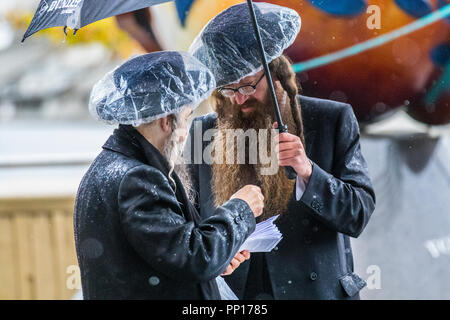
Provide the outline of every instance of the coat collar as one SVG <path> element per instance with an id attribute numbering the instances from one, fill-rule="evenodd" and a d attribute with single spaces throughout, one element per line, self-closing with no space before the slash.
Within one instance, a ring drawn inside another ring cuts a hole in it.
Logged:
<path id="1" fill-rule="evenodd" d="M 167 177 L 168 175 L 170 167 L 167 161 L 157 148 L 155 147 L 146 139 L 133 127 L 130 125 L 119 125 L 119 128 L 114 130 L 113 134 L 109 138 L 103 146 L 103 149 L 114 151 L 122 154 L 128 157 L 133 158 L 143 163 L 154 167 L 164 173 Z"/>
<path id="2" fill-rule="evenodd" d="M 105 149 L 120 153 L 128 157 L 132 158 L 157 169 L 165 175 L 174 191 L 186 218 L 192 221 L 198 222 L 198 216 L 192 211 L 194 210 L 188 198 L 180 179 L 176 173 L 172 172 L 171 176 L 175 182 L 174 186 L 170 178 L 169 178 L 170 166 L 165 157 L 161 154 L 159 150 L 155 147 L 133 127 L 130 125 L 119 125 L 119 129 L 116 129 L 103 146 L 103 149 Z"/>

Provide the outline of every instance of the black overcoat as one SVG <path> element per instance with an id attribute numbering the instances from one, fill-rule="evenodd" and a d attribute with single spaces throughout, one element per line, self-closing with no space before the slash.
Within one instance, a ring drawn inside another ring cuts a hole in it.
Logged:
<path id="1" fill-rule="evenodd" d="M 283 236 L 282 242 L 271 252 L 265 254 L 274 299 L 358 299 L 360 290 L 365 286 L 365 281 L 353 272 L 353 260 L 349 237 L 358 237 L 365 228 L 375 207 L 375 197 L 366 163 L 361 152 L 359 139 L 360 135 L 358 123 L 350 105 L 322 99 L 298 96 L 301 107 L 306 144 L 306 152 L 313 165 L 312 175 L 304 193 L 300 200 L 296 200 L 294 191 L 286 196 L 291 198 L 288 208 L 276 222 Z M 191 161 L 198 163 L 190 165 L 198 195 L 199 210 L 202 217 L 207 217 L 214 207 L 211 189 L 211 166 L 204 162 L 199 164 L 199 160 L 195 158 L 194 123 L 190 132 Z M 239 298 L 243 298 L 251 259 L 245 262 L 231 275 L 224 278 Z M 194 120 L 200 121 L 203 132 L 216 126 L 217 113 L 212 113 Z M 202 145 L 203 150 L 210 142 L 205 138 Z"/>
<path id="2" fill-rule="evenodd" d="M 120 126 L 107 141 L 83 178 L 76 197 L 74 220 L 76 249 L 81 275 L 84 299 L 220 299 L 215 277 L 224 271 L 245 239 L 255 229 L 255 220 L 252 212 L 245 200 L 233 199 L 208 214 L 208 218 L 201 221 L 198 212 L 189 201 L 177 175 L 173 174 L 176 186 L 168 178 L 169 166 L 162 154 L 131 126 Z"/>

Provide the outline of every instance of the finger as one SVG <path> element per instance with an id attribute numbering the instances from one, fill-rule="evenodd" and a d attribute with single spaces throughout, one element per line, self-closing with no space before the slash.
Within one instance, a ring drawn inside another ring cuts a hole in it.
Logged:
<path id="1" fill-rule="evenodd" d="M 291 135 L 288 133 L 283 133 L 273 137 L 273 142 L 272 142 L 275 146 L 275 148 L 280 147 L 278 146 L 284 143 L 294 143 L 297 141 L 299 141 L 300 140 L 295 138 L 297 138 L 297 136 Z M 290 135 L 288 136 L 285 135 Z"/>
<path id="2" fill-rule="evenodd" d="M 278 123 L 276 122 L 274 122 L 272 127 L 275 129 L 278 128 Z"/>
<path id="3" fill-rule="evenodd" d="M 297 157 L 293 157 L 288 159 L 278 160 L 279 167 L 280 166 L 284 167 L 289 166 L 294 168 L 297 167 L 299 164 L 300 166 L 300 162 L 297 159 Z"/>
<path id="4" fill-rule="evenodd" d="M 232 267 L 230 266 L 229 265 L 226 269 L 221 275 L 229 275 L 232 271 Z"/>
<path id="5" fill-rule="evenodd" d="M 227 266 L 226 270 L 221 274 L 224 275 L 228 275 L 232 273 L 234 271 L 232 267 L 231 266 L 230 264 L 229 266 Z"/>
<path id="6" fill-rule="evenodd" d="M 242 253 L 237 253 L 234 258 L 238 260 L 240 264 L 241 263 L 244 262 L 246 260 L 244 256 L 245 255 L 240 254 Z"/>
<path id="7" fill-rule="evenodd" d="M 298 140 L 298 137 L 295 135 L 286 132 L 278 134 L 278 138 L 279 142 L 283 142 L 294 141 Z"/>
<path id="8" fill-rule="evenodd" d="M 250 257 L 250 252 L 248 250 L 244 250 L 240 252 L 245 258 L 247 261 Z"/>
<path id="9" fill-rule="evenodd" d="M 254 186 L 252 187 L 256 192 L 261 193 L 261 188 L 258 186 Z"/>
<path id="10" fill-rule="evenodd" d="M 233 258 L 230 264 L 231 264 L 232 268 L 235 269 L 240 265 L 240 263 L 237 259 Z"/>
<path id="11" fill-rule="evenodd" d="M 286 150 L 279 153 L 278 154 L 278 158 L 279 160 L 283 160 L 296 157 L 301 155 L 301 151 L 299 150 Z"/>
<path id="12" fill-rule="evenodd" d="M 258 207 L 258 216 L 262 214 L 264 206 L 262 205 Z"/>
<path id="13" fill-rule="evenodd" d="M 297 142 L 284 142 L 277 144 L 275 147 L 275 151 L 277 152 L 286 150 L 291 149 L 303 149 L 303 146 Z"/>

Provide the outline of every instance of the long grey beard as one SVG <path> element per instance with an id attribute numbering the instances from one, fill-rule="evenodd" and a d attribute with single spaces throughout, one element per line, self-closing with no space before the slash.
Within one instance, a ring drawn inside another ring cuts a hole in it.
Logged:
<path id="1" fill-rule="evenodd" d="M 176 184 L 172 177 L 172 173 L 175 172 L 179 178 L 185 190 L 189 200 L 193 203 L 195 200 L 195 190 L 193 189 L 191 177 L 186 165 L 184 163 L 184 159 L 182 156 L 186 140 L 186 138 L 184 142 L 178 142 L 178 136 L 175 132 L 175 127 L 170 137 L 164 147 L 163 154 L 167 160 L 169 164 L 170 168 L 169 174 L 169 178 L 175 187 L 176 189 Z"/>

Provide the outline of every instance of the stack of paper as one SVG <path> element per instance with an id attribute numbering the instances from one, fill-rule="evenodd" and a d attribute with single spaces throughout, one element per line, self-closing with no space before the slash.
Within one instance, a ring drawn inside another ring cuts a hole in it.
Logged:
<path id="1" fill-rule="evenodd" d="M 277 227 L 273 222 L 280 216 L 277 215 L 257 224 L 255 230 L 246 240 L 242 245 L 238 251 L 247 250 L 253 252 L 269 252 L 281 241 L 282 237 L 281 233 Z"/>
<path id="2" fill-rule="evenodd" d="M 277 219 L 279 215 L 277 215 L 257 224 L 255 230 L 246 240 L 242 245 L 239 250 L 239 252 L 243 250 L 248 250 L 251 252 L 269 252 L 281 241 L 282 237 L 281 233 L 277 227 L 273 222 Z M 222 300 L 238 300 L 237 296 L 234 293 L 221 276 L 217 276 L 216 280 Z"/>

